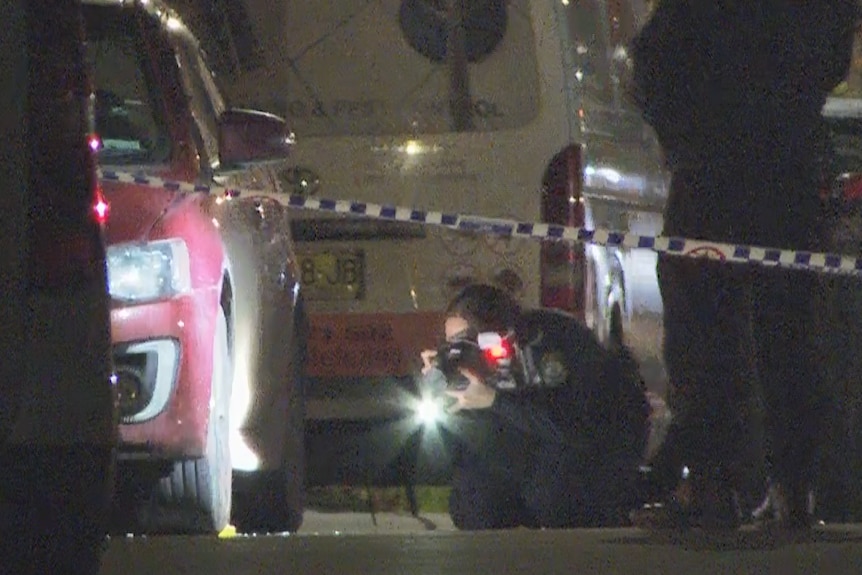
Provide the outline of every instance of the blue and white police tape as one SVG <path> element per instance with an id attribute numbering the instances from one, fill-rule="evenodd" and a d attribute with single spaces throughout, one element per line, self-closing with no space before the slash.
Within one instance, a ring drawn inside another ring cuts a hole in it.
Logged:
<path id="1" fill-rule="evenodd" d="M 828 253 L 801 251 L 670 237 L 640 235 L 598 228 L 594 229 L 484 217 L 473 215 L 420 210 L 415 208 L 352 201 L 279 194 L 271 191 L 210 186 L 162 179 L 139 174 L 100 169 L 99 176 L 104 181 L 129 183 L 180 192 L 217 194 L 229 199 L 240 197 L 270 197 L 291 208 L 349 215 L 366 218 L 444 227 L 450 229 L 517 238 L 587 243 L 600 246 L 647 250 L 679 257 L 706 258 L 733 263 L 754 263 L 766 266 L 777 266 L 839 274 L 862 275 L 862 257 Z"/>

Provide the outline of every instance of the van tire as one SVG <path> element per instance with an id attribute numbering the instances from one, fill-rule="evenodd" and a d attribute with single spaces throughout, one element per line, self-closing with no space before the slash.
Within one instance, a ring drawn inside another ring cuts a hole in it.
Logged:
<path id="1" fill-rule="evenodd" d="M 219 307 L 217 317 L 213 351 L 212 406 L 207 426 L 206 450 L 204 457 L 176 462 L 169 476 L 161 480 L 159 486 L 160 500 L 177 507 L 180 513 L 180 528 L 183 532 L 206 533 L 219 532 L 230 523 L 232 499 L 232 473 L 229 438 L 229 403 L 232 372 L 227 321 L 224 311 Z"/>
<path id="2" fill-rule="evenodd" d="M 608 344 L 610 348 L 617 349 L 625 345 L 624 336 L 623 317 L 621 307 L 618 302 L 614 302 L 611 308 L 608 323 Z"/>

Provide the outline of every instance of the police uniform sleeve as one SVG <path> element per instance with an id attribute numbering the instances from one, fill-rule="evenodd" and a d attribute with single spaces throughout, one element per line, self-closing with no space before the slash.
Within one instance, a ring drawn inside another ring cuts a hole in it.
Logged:
<path id="1" fill-rule="evenodd" d="M 498 392 L 491 410 L 501 421 L 526 435 L 530 435 L 542 440 L 558 443 L 563 443 L 565 435 L 544 407 L 531 400 L 531 395 L 526 394 Z"/>
<path id="2" fill-rule="evenodd" d="M 651 17 L 631 43 L 630 48 L 633 65 L 631 96 L 640 109 L 644 119 L 653 129 L 670 163 L 675 164 L 678 150 L 687 148 L 692 138 L 692 127 L 702 122 L 703 106 L 700 82 L 693 81 L 702 76 L 709 57 L 698 47 L 702 46 L 698 36 L 706 33 L 702 24 L 706 20 L 701 8 L 695 9 L 696 2 L 684 0 L 662 0 Z"/>
<path id="3" fill-rule="evenodd" d="M 539 310 L 525 313 L 522 329 L 526 332 L 542 333 L 542 342 L 534 349 L 542 381 L 537 388 L 531 388 L 523 392 L 498 392 L 492 410 L 503 423 L 542 441 L 580 448 L 585 447 L 582 434 L 578 433 L 580 424 L 580 388 L 583 378 L 589 378 L 587 363 L 598 358 L 578 358 L 573 348 L 582 347 L 576 319 L 551 311 Z M 593 377 L 600 377 L 598 366 L 593 366 Z M 587 383 L 593 388 L 598 381 Z"/>
<path id="4" fill-rule="evenodd" d="M 636 363 L 624 349 L 606 349 L 591 331 L 575 319 L 559 313 L 550 319 L 555 349 L 560 350 L 559 357 L 564 365 L 564 377 L 559 388 L 554 390 L 554 418 L 567 443 L 575 443 L 587 453 L 599 452 L 609 459 L 637 457 L 642 451 L 648 409 L 645 392 Z M 550 356 L 558 355 L 553 351 Z"/>

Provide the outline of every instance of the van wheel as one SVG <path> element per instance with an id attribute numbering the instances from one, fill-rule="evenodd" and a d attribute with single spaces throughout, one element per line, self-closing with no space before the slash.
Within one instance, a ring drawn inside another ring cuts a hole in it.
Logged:
<path id="1" fill-rule="evenodd" d="M 232 498 L 232 471 L 229 444 L 229 392 L 232 374 L 227 322 L 224 312 L 220 307 L 218 312 L 214 345 L 212 386 L 213 400 L 208 425 L 206 452 L 203 458 L 176 462 L 169 476 L 161 480 L 158 488 L 160 500 L 178 508 L 180 513 L 179 521 L 184 532 L 211 533 L 220 531 L 229 524 Z"/>
<path id="2" fill-rule="evenodd" d="M 601 296 L 604 292 L 598 284 L 597 278 L 590 284 L 591 292 L 587 294 L 588 301 L 591 308 L 592 320 L 592 331 L 602 345 L 607 346 L 609 337 L 609 324 L 608 319 L 605 314 L 604 306 Z"/>
<path id="3" fill-rule="evenodd" d="M 305 405 L 304 386 L 307 340 L 307 333 L 304 322 L 297 321 L 296 341 L 293 364 L 293 391 L 289 400 L 287 422 L 285 428 L 285 444 L 281 469 L 237 475 L 244 484 L 238 491 L 237 527 L 244 532 L 297 532 L 302 524 L 305 505 Z"/>
<path id="4" fill-rule="evenodd" d="M 624 331 L 622 317 L 622 311 L 619 303 L 614 303 L 611 309 L 608 324 L 608 346 L 612 348 L 618 348 L 624 345 Z"/>

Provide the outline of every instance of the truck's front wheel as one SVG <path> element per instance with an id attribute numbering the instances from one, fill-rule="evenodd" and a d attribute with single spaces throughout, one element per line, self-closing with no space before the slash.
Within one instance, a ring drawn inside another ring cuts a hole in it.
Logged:
<path id="1" fill-rule="evenodd" d="M 230 521 L 232 498 L 232 470 L 229 443 L 229 417 L 231 378 L 232 374 L 227 321 L 222 309 L 218 313 L 214 343 L 212 389 L 213 398 L 209 420 L 205 455 L 201 458 L 176 462 L 169 476 L 161 480 L 159 487 L 160 499 L 178 508 L 181 515 L 181 530 L 206 533 L 221 531 Z"/>

